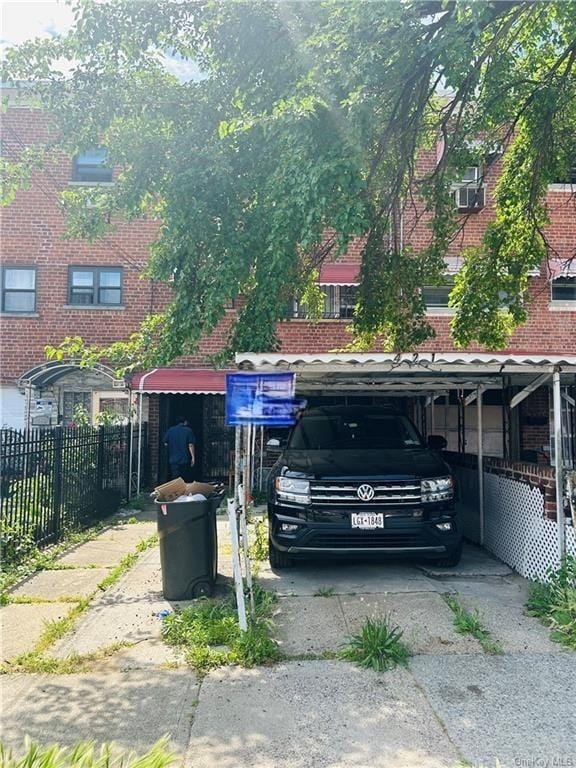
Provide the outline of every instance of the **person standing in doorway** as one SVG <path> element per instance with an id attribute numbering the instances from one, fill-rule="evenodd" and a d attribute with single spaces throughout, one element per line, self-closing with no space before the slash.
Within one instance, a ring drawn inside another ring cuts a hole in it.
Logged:
<path id="1" fill-rule="evenodd" d="M 180 477 L 186 482 L 192 482 L 193 478 L 193 470 L 196 458 L 195 453 L 195 445 L 196 441 L 194 433 L 190 427 L 186 418 L 181 418 L 176 425 L 169 428 L 164 437 L 164 444 L 168 449 L 168 458 L 170 466 L 171 480 Z"/>

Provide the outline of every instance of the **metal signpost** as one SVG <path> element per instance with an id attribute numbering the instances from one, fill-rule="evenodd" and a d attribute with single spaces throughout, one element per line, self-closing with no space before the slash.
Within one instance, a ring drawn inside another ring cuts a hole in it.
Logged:
<path id="1" fill-rule="evenodd" d="M 303 404 L 295 399 L 295 375 L 290 373 L 252 374 L 234 373 L 226 375 L 226 424 L 236 428 L 234 477 L 235 487 L 234 499 L 229 502 L 228 511 L 232 549 L 239 624 L 244 632 L 247 627 L 247 622 L 243 579 L 245 575 L 248 590 L 251 615 L 254 616 L 254 597 L 247 528 L 247 513 L 254 477 L 254 451 L 257 427 L 276 426 L 290 426 L 295 423 L 297 412 Z M 243 556 L 244 576 L 240 559 L 240 542 Z M 260 461 L 260 484 L 262 475 L 262 455 Z M 261 433 L 261 453 L 264 439 Z"/>

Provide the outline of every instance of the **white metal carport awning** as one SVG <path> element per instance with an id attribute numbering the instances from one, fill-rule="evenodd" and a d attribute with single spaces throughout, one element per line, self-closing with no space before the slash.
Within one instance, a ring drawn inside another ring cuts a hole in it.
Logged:
<path id="1" fill-rule="evenodd" d="M 562 444 L 562 383 L 573 384 L 576 373 L 576 355 L 464 353 L 456 352 L 439 353 L 425 352 L 404 354 L 374 353 L 269 354 L 244 353 L 235 355 L 236 364 L 240 370 L 260 372 L 289 371 L 296 373 L 300 391 L 348 392 L 352 391 L 381 392 L 401 391 L 405 394 L 422 395 L 444 389 L 475 390 L 477 402 L 478 436 L 478 465 L 481 544 L 484 540 L 483 447 L 482 394 L 486 389 L 503 386 L 504 377 L 509 385 L 523 387 L 528 394 L 551 377 L 553 386 L 554 442 L 556 462 L 556 494 L 558 553 L 560 558 L 565 554 L 565 520 L 562 512 L 564 500 Z"/>
<path id="2" fill-rule="evenodd" d="M 576 373 L 576 356 L 561 355 L 466 353 L 451 352 L 447 353 L 413 353 L 407 354 L 369 353 L 273 354 L 244 353 L 235 355 L 238 369 L 249 371 L 291 371 L 297 374 L 299 386 L 307 390 L 357 391 L 362 390 L 403 391 L 407 394 L 420 394 L 448 389 L 474 389 L 481 385 L 485 388 L 501 388 L 504 375 L 511 385 L 525 386 L 532 377 L 558 372 L 566 380 Z"/>

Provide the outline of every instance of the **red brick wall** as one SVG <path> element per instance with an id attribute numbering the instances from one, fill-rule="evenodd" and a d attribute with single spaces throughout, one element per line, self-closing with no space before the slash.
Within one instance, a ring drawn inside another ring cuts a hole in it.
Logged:
<path id="1" fill-rule="evenodd" d="M 550 440 L 549 407 L 550 390 L 546 387 L 540 387 L 520 404 L 521 412 L 521 449 L 526 450 L 533 450 L 542 451 L 543 447 L 547 447 L 544 453 L 549 453 L 548 449 Z M 539 454 L 539 463 L 545 463 L 545 456 Z M 537 420 L 543 423 L 529 423 Z"/>
<path id="2" fill-rule="evenodd" d="M 0 211 L 2 263 L 37 267 L 37 317 L 3 316 L 1 333 L 2 351 L 1 380 L 11 384 L 28 368 L 43 362 L 45 344 L 57 344 L 67 335 L 81 335 L 89 343 L 107 343 L 127 336 L 149 312 L 160 309 L 170 297 L 169 285 L 155 285 L 140 276 L 148 257 L 148 246 L 157 233 L 156 224 L 150 221 L 118 222 L 115 233 L 93 244 L 63 240 L 64 220 L 58 208 L 58 191 L 66 187 L 71 177 L 71 160 L 60 154 L 46 172 L 36 174 L 29 189 L 20 191 L 12 205 Z M 529 321 L 514 334 L 508 351 L 517 353 L 576 354 L 576 312 L 549 311 L 550 288 L 544 269 L 541 277 L 531 279 Z M 106 309 L 68 308 L 67 303 L 68 265 L 119 266 L 124 270 L 124 310 Z M 324 352 L 342 349 L 352 339 L 346 329 L 348 321 L 326 320 L 315 324 L 297 320 L 279 323 L 279 335 L 284 353 Z M 10 109 L 3 117 L 3 142 L 8 156 L 17 154 L 23 145 L 45 140 L 47 135 L 42 114 L 36 109 Z M 576 216 L 569 192 L 550 192 L 551 220 L 549 233 L 552 244 L 560 256 L 567 257 L 576 249 Z M 487 204 L 485 210 L 467 217 L 461 234 L 451 248 L 456 255 L 462 246 L 479 243 L 484 229 L 492 214 L 490 193 L 498 170 L 497 166 L 487 179 Z M 429 237 L 429 216 L 418 202 L 416 208 L 406 212 L 405 231 L 407 241 L 417 248 L 427 244 Z M 177 361 L 173 364 L 200 364 L 208 354 L 218 352 L 225 340 L 234 313 L 228 312 L 216 331 L 203 341 L 197 355 Z M 450 316 L 432 317 L 437 336 L 420 347 L 426 351 L 448 351 L 454 348 L 449 335 Z M 341 260 L 353 263 L 360 261 L 362 242 L 358 238 Z M 423 155 L 423 165 L 435 163 L 435 151 Z"/>
<path id="3" fill-rule="evenodd" d="M 58 208 L 58 192 L 66 187 L 71 178 L 72 164 L 69 158 L 59 155 L 45 172 L 35 174 L 29 188 L 19 191 L 14 202 L 9 207 L 0 209 L 1 246 L 2 264 L 7 265 L 37 267 L 36 284 L 37 305 L 35 317 L 2 315 L 2 382 L 11 384 L 23 372 L 44 360 L 44 345 L 57 344 L 67 335 L 80 335 L 90 343 L 107 343 L 127 336 L 145 316 L 165 303 L 170 288 L 155 285 L 140 276 L 148 258 L 148 246 L 155 236 L 157 225 L 152 221 L 116 222 L 116 232 L 91 245 L 79 240 L 63 240 L 64 219 Z M 123 309 L 68 307 L 68 269 L 70 265 L 122 267 L 123 271 Z M 12 109 L 3 118 L 3 151 L 8 158 L 19 154 L 21 143 L 27 144 L 47 139 L 38 110 Z"/>

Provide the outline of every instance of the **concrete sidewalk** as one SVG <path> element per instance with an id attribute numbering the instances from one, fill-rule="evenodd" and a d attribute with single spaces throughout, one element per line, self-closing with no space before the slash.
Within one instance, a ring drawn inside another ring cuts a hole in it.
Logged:
<path id="1" fill-rule="evenodd" d="M 546 628 L 522 612 L 527 592 L 526 582 L 477 548 L 467 548 L 461 569 L 449 576 L 404 562 L 373 563 L 303 564 L 276 574 L 263 564 L 258 575 L 262 585 L 278 593 L 274 633 L 287 659 L 283 664 L 249 670 L 230 667 L 212 672 L 202 682 L 161 639 L 160 611 L 179 608 L 162 598 L 158 547 L 143 552 L 136 563 L 113 587 L 95 597 L 72 631 L 47 651 L 55 659 L 101 651 L 120 643 L 131 644 L 100 658 L 86 673 L 69 675 L 7 674 L 0 677 L 3 694 L 3 740 L 19 748 L 25 734 L 43 743 L 72 744 L 81 739 L 114 740 L 123 747 L 144 750 L 166 733 L 188 768 L 459 768 L 463 765 L 488 766 L 551 765 L 576 765 L 576 656 L 551 642 Z M 10 647 L 30 648 L 42 629 L 41 617 L 67 612 L 78 598 L 91 592 L 116 563 L 156 529 L 153 522 L 117 526 L 60 558 L 64 569 L 36 575 L 14 591 L 20 598 L 56 596 L 59 602 L 7 605 L 0 612 Z M 321 656 L 334 653 L 368 616 L 390 615 L 401 628 L 414 653 L 408 668 L 378 674 Z M 483 621 L 505 650 L 502 656 L 487 656 L 475 639 L 456 633 L 444 594 L 454 592 L 469 610 L 480 609 Z M 226 523 L 219 521 L 221 588 L 227 591 L 231 573 Z M 15 608 L 31 611 L 16 618 Z"/>

